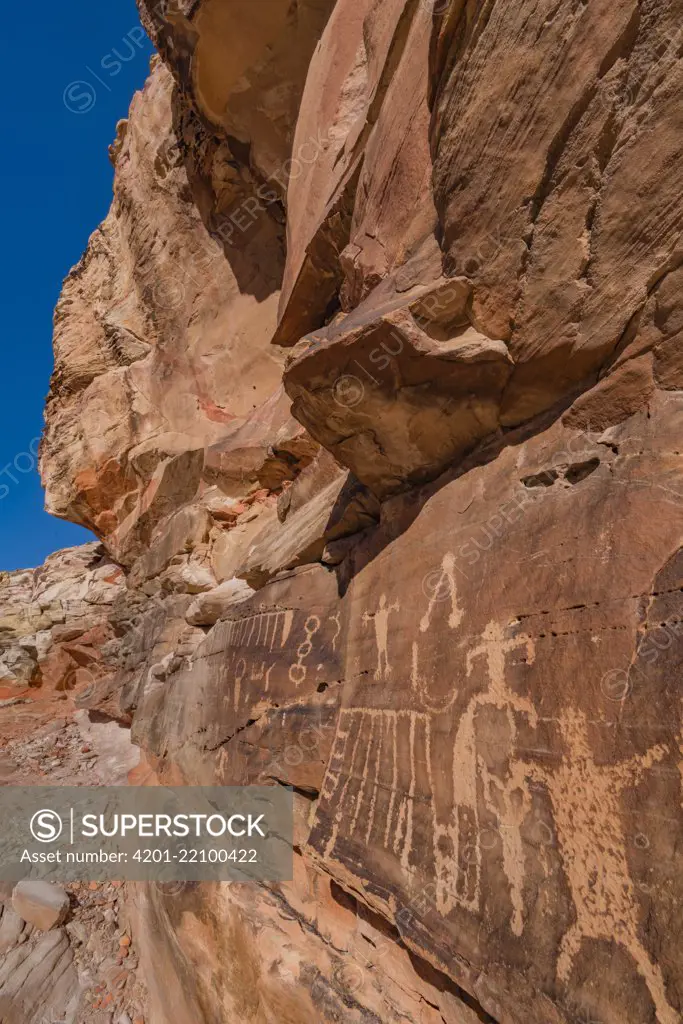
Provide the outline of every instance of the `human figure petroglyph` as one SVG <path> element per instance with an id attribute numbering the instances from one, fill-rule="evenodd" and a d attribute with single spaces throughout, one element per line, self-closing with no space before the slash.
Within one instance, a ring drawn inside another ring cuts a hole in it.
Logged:
<path id="1" fill-rule="evenodd" d="M 511 929 L 515 935 L 521 936 L 524 928 L 523 886 L 524 882 L 524 851 L 521 833 L 523 823 L 532 808 L 531 796 L 527 788 L 523 765 L 518 763 L 511 766 L 507 777 L 503 780 L 489 770 L 483 759 L 479 758 L 478 762 L 482 777 L 485 806 L 498 817 L 498 830 L 502 851 L 504 871 L 510 884 L 510 897 L 512 902 Z"/>
<path id="2" fill-rule="evenodd" d="M 431 595 L 428 608 L 420 623 L 420 631 L 424 633 L 429 627 L 434 606 L 448 598 L 451 603 L 451 610 L 448 621 L 449 628 L 454 629 L 461 624 L 464 612 L 458 604 L 455 572 L 456 568 L 455 557 L 452 553 L 446 553 L 443 558 L 440 572 L 430 574 L 429 588 Z"/>
<path id="3" fill-rule="evenodd" d="M 486 627 L 477 646 L 470 649 L 466 656 L 466 674 L 471 676 L 476 660 L 485 658 L 487 687 L 470 700 L 460 719 L 454 743 L 453 764 L 453 784 L 454 806 L 450 823 L 437 825 L 434 845 L 437 877 L 437 907 L 446 914 L 457 904 L 472 912 L 480 912 L 482 855 L 478 789 L 478 778 L 481 776 L 484 806 L 497 818 L 503 857 L 503 867 L 509 883 L 512 904 L 511 929 L 519 936 L 523 929 L 523 847 L 520 828 L 531 806 L 522 766 L 510 763 L 503 778 L 490 770 L 477 750 L 478 713 L 487 706 L 504 712 L 508 734 L 505 741 L 509 761 L 513 759 L 518 732 L 515 711 L 527 715 L 531 726 L 536 727 L 538 719 L 534 704 L 511 689 L 506 680 L 506 654 L 525 647 L 528 663 L 534 660 L 533 640 L 525 634 L 509 637 L 504 627 L 492 620 Z"/>
<path id="4" fill-rule="evenodd" d="M 545 785 L 552 805 L 562 862 L 572 897 L 576 919 L 562 939 L 557 966 L 557 977 L 568 983 L 573 963 L 585 938 L 619 943 L 629 952 L 653 999 L 659 1024 L 675 1024 L 681 1019 L 668 1002 L 661 970 L 644 948 L 638 935 L 639 909 L 635 888 L 630 876 L 626 854 L 626 839 L 621 822 L 621 798 L 624 791 L 639 784 L 648 769 L 665 758 L 669 751 L 665 745 L 654 746 L 645 753 L 613 765 L 597 765 L 589 741 L 587 718 L 581 711 L 566 708 L 559 717 L 559 727 L 568 751 L 555 770 L 536 764 L 524 765 L 527 777 Z"/>
<path id="5" fill-rule="evenodd" d="M 527 699 L 519 696 L 510 689 L 505 679 L 506 661 L 506 654 L 522 647 L 526 647 L 528 664 L 532 664 L 535 659 L 535 648 L 532 638 L 525 634 L 507 637 L 505 627 L 494 621 L 490 621 L 481 637 L 481 644 L 469 650 L 466 659 L 467 676 L 471 675 L 473 664 L 480 657 L 486 657 L 489 683 L 487 690 L 488 703 L 495 703 L 500 707 L 512 707 L 530 714 L 533 718 L 532 725 L 537 723 L 537 714 L 534 705 Z"/>
<path id="6" fill-rule="evenodd" d="M 381 594 L 378 610 L 374 613 L 364 613 L 362 620 L 364 624 L 374 623 L 377 651 L 377 667 L 375 673 L 375 679 L 385 679 L 390 676 L 392 671 L 388 655 L 388 643 L 389 619 L 392 612 L 397 612 L 401 609 L 398 601 L 388 605 L 386 594 Z"/>

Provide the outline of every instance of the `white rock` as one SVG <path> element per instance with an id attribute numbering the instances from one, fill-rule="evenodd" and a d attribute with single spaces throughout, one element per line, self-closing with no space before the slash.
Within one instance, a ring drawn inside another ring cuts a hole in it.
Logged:
<path id="1" fill-rule="evenodd" d="M 189 562 L 181 566 L 171 566 L 164 576 L 171 579 L 185 592 L 191 594 L 198 594 L 209 591 L 216 587 L 217 580 L 209 567 L 194 562 Z"/>

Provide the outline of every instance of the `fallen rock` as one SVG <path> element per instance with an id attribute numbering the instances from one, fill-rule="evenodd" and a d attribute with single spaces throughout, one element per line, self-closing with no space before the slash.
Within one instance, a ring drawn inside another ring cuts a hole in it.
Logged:
<path id="1" fill-rule="evenodd" d="M 48 882 L 36 880 L 28 880 L 17 883 L 12 895 L 12 903 L 15 913 L 23 920 L 33 925 L 42 931 L 48 931 L 61 925 L 66 919 L 70 905 L 69 898 L 65 891 L 58 886 Z"/>
<path id="2" fill-rule="evenodd" d="M 13 681 L 16 686 L 21 688 L 40 684 L 40 672 L 37 661 L 37 651 L 18 646 L 5 651 L 1 664 L 3 671 L 3 676 L 6 681 Z"/>

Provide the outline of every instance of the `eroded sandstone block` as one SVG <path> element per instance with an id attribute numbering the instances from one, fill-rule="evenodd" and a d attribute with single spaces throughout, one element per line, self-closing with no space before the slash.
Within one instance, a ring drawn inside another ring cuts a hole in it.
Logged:
<path id="1" fill-rule="evenodd" d="M 69 898 L 65 891 L 59 886 L 44 881 L 29 880 L 17 883 L 12 894 L 12 905 L 15 912 L 21 919 L 42 931 L 46 932 L 61 925 L 65 920 L 69 910 Z"/>
<path id="2" fill-rule="evenodd" d="M 389 302 L 390 310 L 374 309 L 371 299 L 332 327 L 297 347 L 284 376 L 295 414 L 307 430 L 380 497 L 433 477 L 500 429 L 500 402 L 514 365 L 505 343 L 479 333 L 466 316 L 470 287 L 462 280 L 411 290 Z"/>

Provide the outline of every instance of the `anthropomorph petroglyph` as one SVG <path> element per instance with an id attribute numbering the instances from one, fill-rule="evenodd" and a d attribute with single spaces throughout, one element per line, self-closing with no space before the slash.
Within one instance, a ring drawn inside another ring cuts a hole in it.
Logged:
<path id="1" fill-rule="evenodd" d="M 386 595 L 382 593 L 377 611 L 373 613 L 364 613 L 362 620 L 364 624 L 374 623 L 377 651 L 377 667 L 375 673 L 375 679 L 384 679 L 391 675 L 391 666 L 389 661 L 388 652 L 389 619 L 392 612 L 398 612 L 401 608 L 397 602 L 388 605 Z"/>
<path id="2" fill-rule="evenodd" d="M 557 966 L 558 979 L 569 982 L 573 963 L 585 938 L 619 943 L 630 953 L 651 994 L 659 1024 L 675 1024 L 681 1019 L 668 1002 L 661 970 L 646 951 L 639 936 L 639 909 L 636 891 L 629 873 L 624 832 L 621 822 L 621 800 L 623 792 L 641 782 L 647 770 L 668 756 L 667 746 L 654 746 L 644 754 L 612 765 L 597 765 L 589 741 L 587 718 L 581 711 L 566 708 L 559 717 L 560 732 L 566 745 L 566 753 L 559 767 L 554 770 L 538 765 L 525 765 L 526 777 L 542 783 L 546 788 L 552 804 L 562 862 L 573 900 L 575 920 L 562 939 Z"/>
<path id="3" fill-rule="evenodd" d="M 435 865 L 437 910 L 447 915 L 456 905 L 476 914 L 481 911 L 482 849 L 479 800 L 496 820 L 502 848 L 503 866 L 509 882 L 512 906 L 511 929 L 520 935 L 523 928 L 523 851 L 520 829 L 532 806 L 523 763 L 515 760 L 519 714 L 526 716 L 531 726 L 537 726 L 537 711 L 529 700 L 515 692 L 506 681 L 506 656 L 514 650 L 525 651 L 527 662 L 533 661 L 534 649 L 531 638 L 525 635 L 509 636 L 509 630 L 492 621 L 466 656 L 466 677 L 473 676 L 476 665 L 484 660 L 484 687 L 469 700 L 458 722 L 449 771 L 452 780 L 439 796 L 432 782 L 438 768 L 432 741 L 433 722 L 447 723 L 443 708 L 428 707 L 419 711 L 364 708 L 342 709 L 322 796 L 330 805 L 334 816 L 326 853 L 331 854 L 344 821 L 352 835 L 363 825 L 367 843 L 378 820 L 384 822 L 383 835 L 375 838 L 384 848 L 397 854 L 404 870 L 409 870 L 417 796 L 421 808 L 421 827 L 431 832 Z M 481 716 L 490 707 L 504 724 L 497 767 L 489 766 L 481 754 L 481 734 L 487 723 Z"/>
<path id="4" fill-rule="evenodd" d="M 476 661 L 484 658 L 487 684 L 484 690 L 470 700 L 459 721 L 454 743 L 453 766 L 454 806 L 450 823 L 438 825 L 435 846 L 437 877 L 437 900 L 440 911 L 446 913 L 458 904 L 473 912 L 480 911 L 482 851 L 479 808 L 478 777 L 482 778 L 482 799 L 487 810 L 497 818 L 505 873 L 509 883 L 512 906 L 511 929 L 519 936 L 523 929 L 523 847 L 520 828 L 530 808 L 530 799 L 521 765 L 515 765 L 514 760 L 518 729 L 515 712 L 528 716 L 529 723 L 535 727 L 537 723 L 536 709 L 530 701 L 514 692 L 506 682 L 506 654 L 520 648 L 526 648 L 528 663 L 534 660 L 534 647 L 531 638 L 523 634 L 510 637 L 499 623 L 489 622 L 478 644 L 467 652 L 466 674 L 471 677 Z M 490 770 L 477 748 L 478 717 L 486 706 L 502 711 L 507 725 L 507 735 L 500 738 L 507 756 L 497 760 L 507 762 L 502 773 Z"/>
<path id="5" fill-rule="evenodd" d="M 446 553 L 443 558 L 440 571 L 430 574 L 429 587 L 430 599 L 428 608 L 420 623 L 420 631 L 424 633 L 429 627 L 434 606 L 446 600 L 450 600 L 451 608 L 448 623 L 450 628 L 453 629 L 460 625 L 463 617 L 463 611 L 458 604 L 457 597 L 455 556 L 450 553 Z"/>

